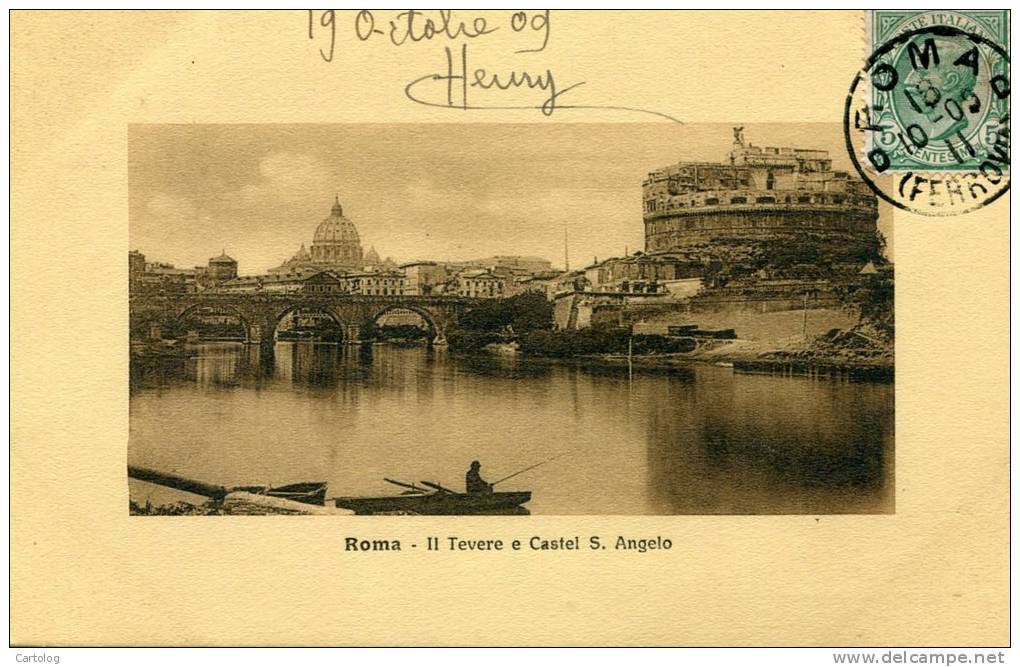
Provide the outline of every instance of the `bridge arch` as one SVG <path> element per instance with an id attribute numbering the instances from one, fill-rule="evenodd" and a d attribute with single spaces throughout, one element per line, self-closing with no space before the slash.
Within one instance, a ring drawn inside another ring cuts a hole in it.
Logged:
<path id="1" fill-rule="evenodd" d="M 245 341 L 249 340 L 252 330 L 252 319 L 239 308 L 229 303 L 211 302 L 204 302 L 200 301 L 195 303 L 189 304 L 177 310 L 171 321 L 172 323 L 181 322 L 189 316 L 203 310 L 213 311 L 217 311 L 230 314 L 238 319 L 245 332 Z"/>
<path id="2" fill-rule="evenodd" d="M 445 331 L 437 315 L 424 306 L 402 303 L 395 303 L 386 306 L 376 312 L 371 317 L 371 322 L 376 325 L 381 318 L 388 314 L 404 311 L 413 313 L 421 317 L 428 327 L 429 341 L 439 341 L 444 340 L 445 335 Z"/>
<path id="3" fill-rule="evenodd" d="M 338 328 L 342 335 L 341 342 L 349 342 L 357 336 L 352 335 L 351 324 L 334 308 L 327 303 L 313 302 L 294 302 L 287 305 L 271 314 L 267 324 L 267 329 L 264 333 L 263 340 L 270 342 L 276 341 L 280 324 L 287 316 L 299 311 L 305 311 L 320 312 L 328 316 Z"/>

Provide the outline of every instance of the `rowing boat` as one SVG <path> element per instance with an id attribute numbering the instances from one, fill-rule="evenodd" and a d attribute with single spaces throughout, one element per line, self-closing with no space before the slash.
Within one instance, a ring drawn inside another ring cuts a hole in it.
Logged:
<path id="1" fill-rule="evenodd" d="M 518 508 L 531 500 L 531 492 L 496 492 L 488 495 L 457 493 L 452 494 L 436 491 L 431 493 L 373 497 L 338 497 L 334 499 L 336 507 L 353 510 L 358 515 L 385 513 L 401 513 L 431 515 L 460 515 L 497 513 Z"/>
<path id="2" fill-rule="evenodd" d="M 337 507 L 351 510 L 360 515 L 385 513 L 390 514 L 451 515 L 494 514 L 512 513 L 531 500 L 531 491 L 499 492 L 481 494 L 456 492 L 433 482 L 421 482 L 430 489 L 386 479 L 386 481 L 411 489 L 402 495 L 370 497 L 337 497 L 333 499 Z"/>

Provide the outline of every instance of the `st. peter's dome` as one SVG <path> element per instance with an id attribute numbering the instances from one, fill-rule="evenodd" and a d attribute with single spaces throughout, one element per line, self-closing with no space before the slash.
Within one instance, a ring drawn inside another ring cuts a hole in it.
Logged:
<path id="1" fill-rule="evenodd" d="M 363 255 L 358 232 L 353 222 L 344 217 L 342 207 L 337 196 L 330 215 L 319 224 L 315 231 L 310 252 L 312 262 L 339 265 L 357 269 L 361 269 L 363 265 Z"/>

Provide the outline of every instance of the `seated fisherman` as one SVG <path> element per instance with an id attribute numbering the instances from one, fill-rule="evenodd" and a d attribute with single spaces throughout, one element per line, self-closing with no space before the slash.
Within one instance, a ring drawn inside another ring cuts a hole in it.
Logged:
<path id="1" fill-rule="evenodd" d="M 492 485 L 485 481 L 480 474 L 480 464 L 477 460 L 472 462 L 469 470 L 466 474 L 466 491 L 470 494 L 491 494 L 493 491 Z"/>

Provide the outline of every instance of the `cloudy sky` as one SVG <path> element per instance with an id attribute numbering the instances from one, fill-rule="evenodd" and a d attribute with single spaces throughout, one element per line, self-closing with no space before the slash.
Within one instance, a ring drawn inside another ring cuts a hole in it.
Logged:
<path id="1" fill-rule="evenodd" d="M 130 245 L 151 259 L 188 267 L 202 264 L 223 249 L 239 261 L 241 274 L 260 273 L 290 257 L 302 243 L 309 245 L 316 225 L 329 214 L 335 192 L 339 193 L 346 215 L 356 223 L 364 246 L 402 262 L 414 259 L 468 259 L 498 254 L 539 255 L 563 265 L 564 230 L 568 233 L 570 260 L 573 266 L 643 247 L 641 181 L 648 171 L 681 160 L 723 160 L 732 143 L 732 131 L 728 125 L 630 124 L 546 124 L 219 125 L 132 125 L 129 134 Z M 829 150 L 837 169 L 849 169 L 839 125 L 747 125 L 745 139 L 757 145 L 788 145 Z M 891 232 L 883 220 L 882 228 L 892 246 Z"/>

